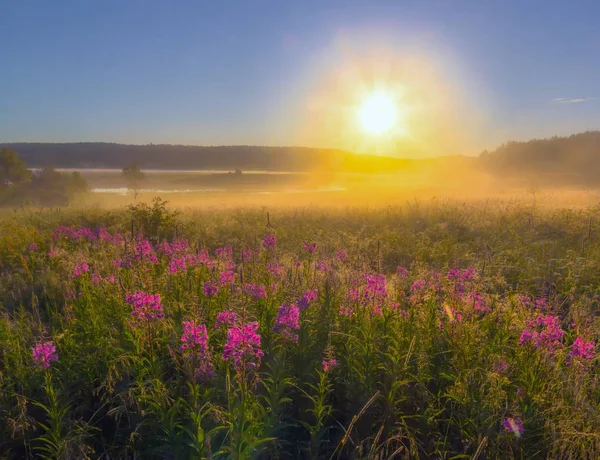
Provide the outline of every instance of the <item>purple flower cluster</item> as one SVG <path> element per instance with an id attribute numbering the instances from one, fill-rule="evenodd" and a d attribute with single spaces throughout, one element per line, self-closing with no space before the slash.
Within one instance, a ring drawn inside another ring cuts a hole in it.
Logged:
<path id="1" fill-rule="evenodd" d="M 170 243 L 168 242 L 164 242 L 156 246 L 156 250 L 160 253 L 171 256 L 176 255 L 180 255 L 184 253 L 188 250 L 189 246 L 188 240 L 177 240 Z"/>
<path id="2" fill-rule="evenodd" d="M 328 359 L 323 359 L 322 364 L 324 372 L 328 372 L 338 366 L 338 362 L 335 358 L 332 358 Z"/>
<path id="3" fill-rule="evenodd" d="M 347 255 L 345 251 L 343 250 L 338 250 L 336 254 L 337 259 L 341 262 L 343 262 L 347 259 Z"/>
<path id="4" fill-rule="evenodd" d="M 510 417 L 505 419 L 503 424 L 505 431 L 512 432 L 515 436 L 520 437 L 524 434 L 524 430 L 522 421 L 519 417 L 513 418 Z"/>
<path id="5" fill-rule="evenodd" d="M 217 294 L 219 289 L 219 285 L 217 283 L 210 281 L 206 281 L 203 285 L 203 291 L 205 296 L 207 297 L 211 297 Z"/>
<path id="6" fill-rule="evenodd" d="M 133 306 L 132 315 L 134 319 L 134 323 L 140 323 L 144 322 L 148 323 L 151 321 L 164 318 L 163 308 L 161 302 L 161 298 L 160 294 L 153 295 L 141 291 L 137 291 L 132 294 L 127 296 L 126 299 L 127 303 Z"/>
<path id="7" fill-rule="evenodd" d="M 316 301 L 318 295 L 318 291 L 309 289 L 303 293 L 301 297 L 297 303 L 297 305 L 301 310 L 305 310 L 309 307 L 312 302 Z"/>
<path id="8" fill-rule="evenodd" d="M 219 247 L 221 248 L 216 248 L 215 253 L 217 257 L 224 260 L 228 260 L 232 259 L 233 255 L 233 249 L 230 247 Z"/>
<path id="9" fill-rule="evenodd" d="M 181 337 L 182 344 L 180 349 L 186 359 L 194 360 L 196 367 L 195 372 L 196 378 L 201 379 L 211 378 L 215 375 L 211 359 L 211 353 L 208 344 L 208 335 L 206 326 L 203 324 L 199 325 L 194 321 L 186 321 L 182 323 L 183 329 L 183 333 Z"/>
<path id="10" fill-rule="evenodd" d="M 235 276 L 233 271 L 232 270 L 228 270 L 220 273 L 220 278 L 219 283 L 222 287 L 223 286 L 229 285 L 234 283 Z"/>
<path id="11" fill-rule="evenodd" d="M 562 347 L 562 339 L 565 333 L 560 326 L 560 320 L 557 316 L 547 315 L 538 315 L 536 319 L 527 321 L 526 324 L 527 327 L 523 330 L 520 339 L 520 346 L 530 343 L 536 348 L 541 348 L 547 351 L 552 352 Z"/>
<path id="12" fill-rule="evenodd" d="M 260 364 L 260 360 L 264 354 L 261 349 L 261 336 L 257 333 L 259 326 L 258 322 L 249 322 L 243 325 L 230 328 L 227 332 L 227 340 L 224 346 L 222 357 L 223 360 L 230 360 L 238 373 L 257 368 Z"/>
<path id="13" fill-rule="evenodd" d="M 35 243 L 31 243 L 28 248 L 29 253 L 30 252 L 34 252 L 38 251 L 38 245 Z"/>
<path id="14" fill-rule="evenodd" d="M 271 250 L 275 249 L 276 245 L 276 239 L 275 235 L 269 234 L 265 234 L 263 240 L 263 247 L 267 249 Z"/>
<path id="15" fill-rule="evenodd" d="M 382 274 L 377 275 L 363 274 L 364 279 L 365 277 L 366 285 L 364 294 L 365 300 L 370 301 L 381 301 L 387 296 L 386 281 L 386 276 Z"/>
<path id="16" fill-rule="evenodd" d="M 91 242 L 100 240 L 116 245 L 121 243 L 124 239 L 122 235 L 118 233 L 111 235 L 105 228 L 101 228 L 95 232 L 88 228 L 82 227 L 73 227 L 62 225 L 54 230 L 52 234 L 53 239 L 57 241 L 63 238 L 69 239 L 74 241 L 83 239 Z"/>
<path id="17" fill-rule="evenodd" d="M 72 275 L 72 278 L 76 278 L 80 276 L 85 273 L 89 272 L 89 266 L 87 262 L 81 262 L 83 263 L 76 264 Z"/>
<path id="18" fill-rule="evenodd" d="M 397 276 L 402 279 L 403 279 L 407 278 L 408 274 L 408 270 L 404 267 L 400 266 L 398 266 L 396 272 Z"/>
<path id="19" fill-rule="evenodd" d="M 258 300 L 267 298 L 267 293 L 264 285 L 260 284 L 244 284 L 244 292 L 254 300 Z"/>
<path id="20" fill-rule="evenodd" d="M 268 264 L 267 263 L 266 269 L 269 274 L 274 278 L 277 279 L 281 278 L 285 273 L 285 269 L 277 262 L 272 262 Z"/>
<path id="21" fill-rule="evenodd" d="M 474 310 L 482 313 L 486 313 L 491 311 L 491 307 L 487 306 L 483 297 L 473 292 L 469 292 L 467 296 L 467 302 L 473 306 Z"/>
<path id="22" fill-rule="evenodd" d="M 474 280 L 477 275 L 476 269 L 472 268 L 468 268 L 463 270 L 457 269 L 452 269 L 448 271 L 447 275 L 447 279 L 453 281 L 464 282 Z"/>
<path id="23" fill-rule="evenodd" d="M 296 305 L 292 304 L 291 305 L 283 304 L 279 309 L 273 330 L 281 334 L 286 339 L 298 342 L 298 336 L 293 332 L 299 329 L 299 322 L 300 310 Z"/>
<path id="24" fill-rule="evenodd" d="M 310 244 L 305 241 L 304 241 L 303 245 L 305 250 L 310 254 L 312 254 L 316 251 L 317 247 L 317 242 Z"/>
<path id="25" fill-rule="evenodd" d="M 32 351 L 33 358 L 36 362 L 39 365 L 43 368 L 49 368 L 52 362 L 58 360 L 58 355 L 56 352 L 56 347 L 53 341 L 48 341 L 37 345 L 31 349 Z"/>
<path id="26" fill-rule="evenodd" d="M 170 274 L 185 273 L 186 273 L 187 269 L 186 258 L 184 257 L 171 257 L 170 261 L 169 259 L 169 264 L 168 271 Z"/>
<path id="27" fill-rule="evenodd" d="M 230 311 L 223 311 L 218 313 L 215 321 L 215 329 L 219 328 L 223 325 L 229 327 L 233 327 L 238 321 L 238 316 L 236 312 Z"/>
<path id="28" fill-rule="evenodd" d="M 569 354 L 569 359 L 576 358 L 583 358 L 589 360 L 593 359 L 595 356 L 595 344 L 593 341 L 585 342 L 583 338 L 577 337 L 572 346 L 572 348 Z"/>
<path id="29" fill-rule="evenodd" d="M 151 244 L 148 240 L 138 240 L 135 245 L 135 253 L 133 259 L 143 262 L 147 262 L 153 264 L 158 264 L 158 259 L 154 250 Z"/>

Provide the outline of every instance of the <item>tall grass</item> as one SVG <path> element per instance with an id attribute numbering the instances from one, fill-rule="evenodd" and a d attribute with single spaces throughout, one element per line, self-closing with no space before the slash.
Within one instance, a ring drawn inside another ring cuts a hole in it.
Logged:
<path id="1" fill-rule="evenodd" d="M 412 202 L 399 207 L 345 209 L 282 209 L 269 213 L 259 208 L 173 212 L 159 200 L 152 205 L 120 210 L 20 211 L 4 215 L 0 223 L 0 453 L 6 458 L 596 458 L 600 455 L 600 389 L 595 344 L 599 336 L 598 303 L 600 248 L 600 209 L 543 209 L 517 202 L 495 203 Z"/>

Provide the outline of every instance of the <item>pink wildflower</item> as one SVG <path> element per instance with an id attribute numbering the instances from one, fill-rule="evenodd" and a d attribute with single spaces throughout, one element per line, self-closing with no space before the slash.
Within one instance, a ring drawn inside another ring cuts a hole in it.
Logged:
<path id="1" fill-rule="evenodd" d="M 264 354 L 261 349 L 261 338 L 257 331 L 260 325 L 256 322 L 250 322 L 239 327 L 235 326 L 227 331 L 227 341 L 224 346 L 224 350 L 222 356 L 222 360 L 230 360 L 238 373 L 247 370 L 251 370 L 257 368 L 260 364 L 260 360 Z"/>
<path id="2" fill-rule="evenodd" d="M 149 322 L 155 320 L 164 318 L 163 308 L 161 304 L 161 298 L 160 294 L 151 295 L 145 292 L 137 291 L 132 294 L 127 296 L 126 299 L 127 303 L 133 306 L 132 314 L 134 323 Z"/>
<path id="3" fill-rule="evenodd" d="M 509 418 L 511 417 L 505 419 L 503 424 L 505 431 L 512 432 L 516 437 L 520 438 L 524 433 L 523 423 L 519 417 L 515 418 Z"/>
<path id="4" fill-rule="evenodd" d="M 332 359 L 326 359 L 322 361 L 322 364 L 324 372 L 328 372 L 338 366 L 338 361 L 334 358 L 330 358 Z"/>
<path id="5" fill-rule="evenodd" d="M 211 281 L 206 281 L 203 286 L 203 291 L 205 296 L 207 297 L 211 297 L 217 294 L 219 289 L 219 286 L 215 283 Z"/>
<path id="6" fill-rule="evenodd" d="M 293 331 L 299 330 L 299 318 L 300 312 L 298 307 L 292 304 L 290 305 L 283 304 L 279 309 L 273 330 L 280 333 L 284 338 L 293 340 L 294 342 L 298 342 L 298 337 Z"/>
<path id="7" fill-rule="evenodd" d="M 316 251 L 317 247 L 317 242 L 310 244 L 305 241 L 303 244 L 304 248 L 309 254 L 312 254 Z"/>
<path id="8" fill-rule="evenodd" d="M 49 341 L 39 344 L 32 348 L 32 352 L 33 358 L 41 367 L 45 369 L 50 367 L 52 361 L 58 361 L 58 356 L 56 352 L 56 347 L 53 341 Z"/>
<path id="9" fill-rule="evenodd" d="M 89 266 L 87 262 L 82 262 L 84 263 L 76 264 L 76 265 L 74 269 L 72 277 L 75 278 L 80 276 L 85 273 L 89 271 Z"/>
<path id="10" fill-rule="evenodd" d="M 570 359 L 580 357 L 589 360 L 593 359 L 595 355 L 595 345 L 593 341 L 585 342 L 583 338 L 577 337 L 572 346 L 571 352 L 569 354 Z"/>
<path id="11" fill-rule="evenodd" d="M 276 244 L 276 239 L 275 235 L 269 234 L 265 234 L 263 240 L 263 244 L 264 248 L 269 249 L 271 250 L 275 248 Z"/>
<path id="12" fill-rule="evenodd" d="M 397 268 L 396 274 L 397 272 L 398 277 L 403 279 L 407 278 L 408 274 L 408 270 L 405 267 L 399 266 Z"/>
<path id="13" fill-rule="evenodd" d="M 215 322 L 215 329 L 219 328 L 222 325 L 226 325 L 227 327 L 231 327 L 238 322 L 238 314 L 232 311 L 224 311 L 219 313 L 218 312 Z"/>
<path id="14" fill-rule="evenodd" d="M 267 297 L 266 289 L 265 289 L 264 285 L 258 284 L 245 284 L 244 288 L 244 292 L 252 298 L 252 299 L 257 300 L 263 299 Z"/>
<path id="15" fill-rule="evenodd" d="M 208 336 L 205 324 L 198 325 L 195 321 L 186 321 L 182 323 L 183 329 L 183 333 L 181 337 L 182 344 L 180 348 L 184 356 L 188 359 L 192 359 L 197 367 L 194 371 L 197 378 L 200 379 L 214 377 L 215 374 L 213 368 L 210 350 L 208 344 Z"/>
<path id="16" fill-rule="evenodd" d="M 306 310 L 310 305 L 310 304 L 316 300 L 318 295 L 318 291 L 309 289 L 305 291 L 302 295 L 301 299 L 297 302 L 298 307 L 302 310 Z"/>
<path id="17" fill-rule="evenodd" d="M 220 273 L 220 280 L 219 282 L 221 286 L 230 285 L 228 284 L 233 284 L 235 277 L 234 272 L 230 270 L 228 270 Z"/>

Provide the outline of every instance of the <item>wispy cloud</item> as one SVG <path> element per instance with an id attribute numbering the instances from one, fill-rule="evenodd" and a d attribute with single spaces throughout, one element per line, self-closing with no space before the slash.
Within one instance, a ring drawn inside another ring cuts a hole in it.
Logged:
<path id="1" fill-rule="evenodd" d="M 587 102 L 587 101 L 599 99 L 599 97 L 592 97 L 572 98 L 568 98 L 560 97 L 558 98 L 554 98 L 552 101 L 556 103 L 567 104 L 578 103 Z"/>

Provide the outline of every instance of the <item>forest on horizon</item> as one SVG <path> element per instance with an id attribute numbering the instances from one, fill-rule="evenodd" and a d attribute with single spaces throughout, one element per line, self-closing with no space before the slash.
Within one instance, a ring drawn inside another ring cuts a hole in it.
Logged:
<path id="1" fill-rule="evenodd" d="M 226 146 L 136 145 L 97 142 L 89 143 L 0 143 L 0 147 L 14 150 L 31 167 L 82 168 L 122 168 L 125 164 L 138 163 L 143 169 L 222 170 L 257 170 L 303 172 L 317 171 L 390 173 L 410 169 L 467 165 L 496 176 L 537 178 L 540 182 L 549 181 L 558 185 L 571 184 L 591 185 L 600 183 L 600 131 L 589 131 L 565 137 L 556 136 L 548 139 L 536 139 L 524 142 L 509 141 L 490 151 L 484 151 L 477 157 L 458 156 L 414 159 L 357 154 L 342 150 L 302 147 Z"/>

